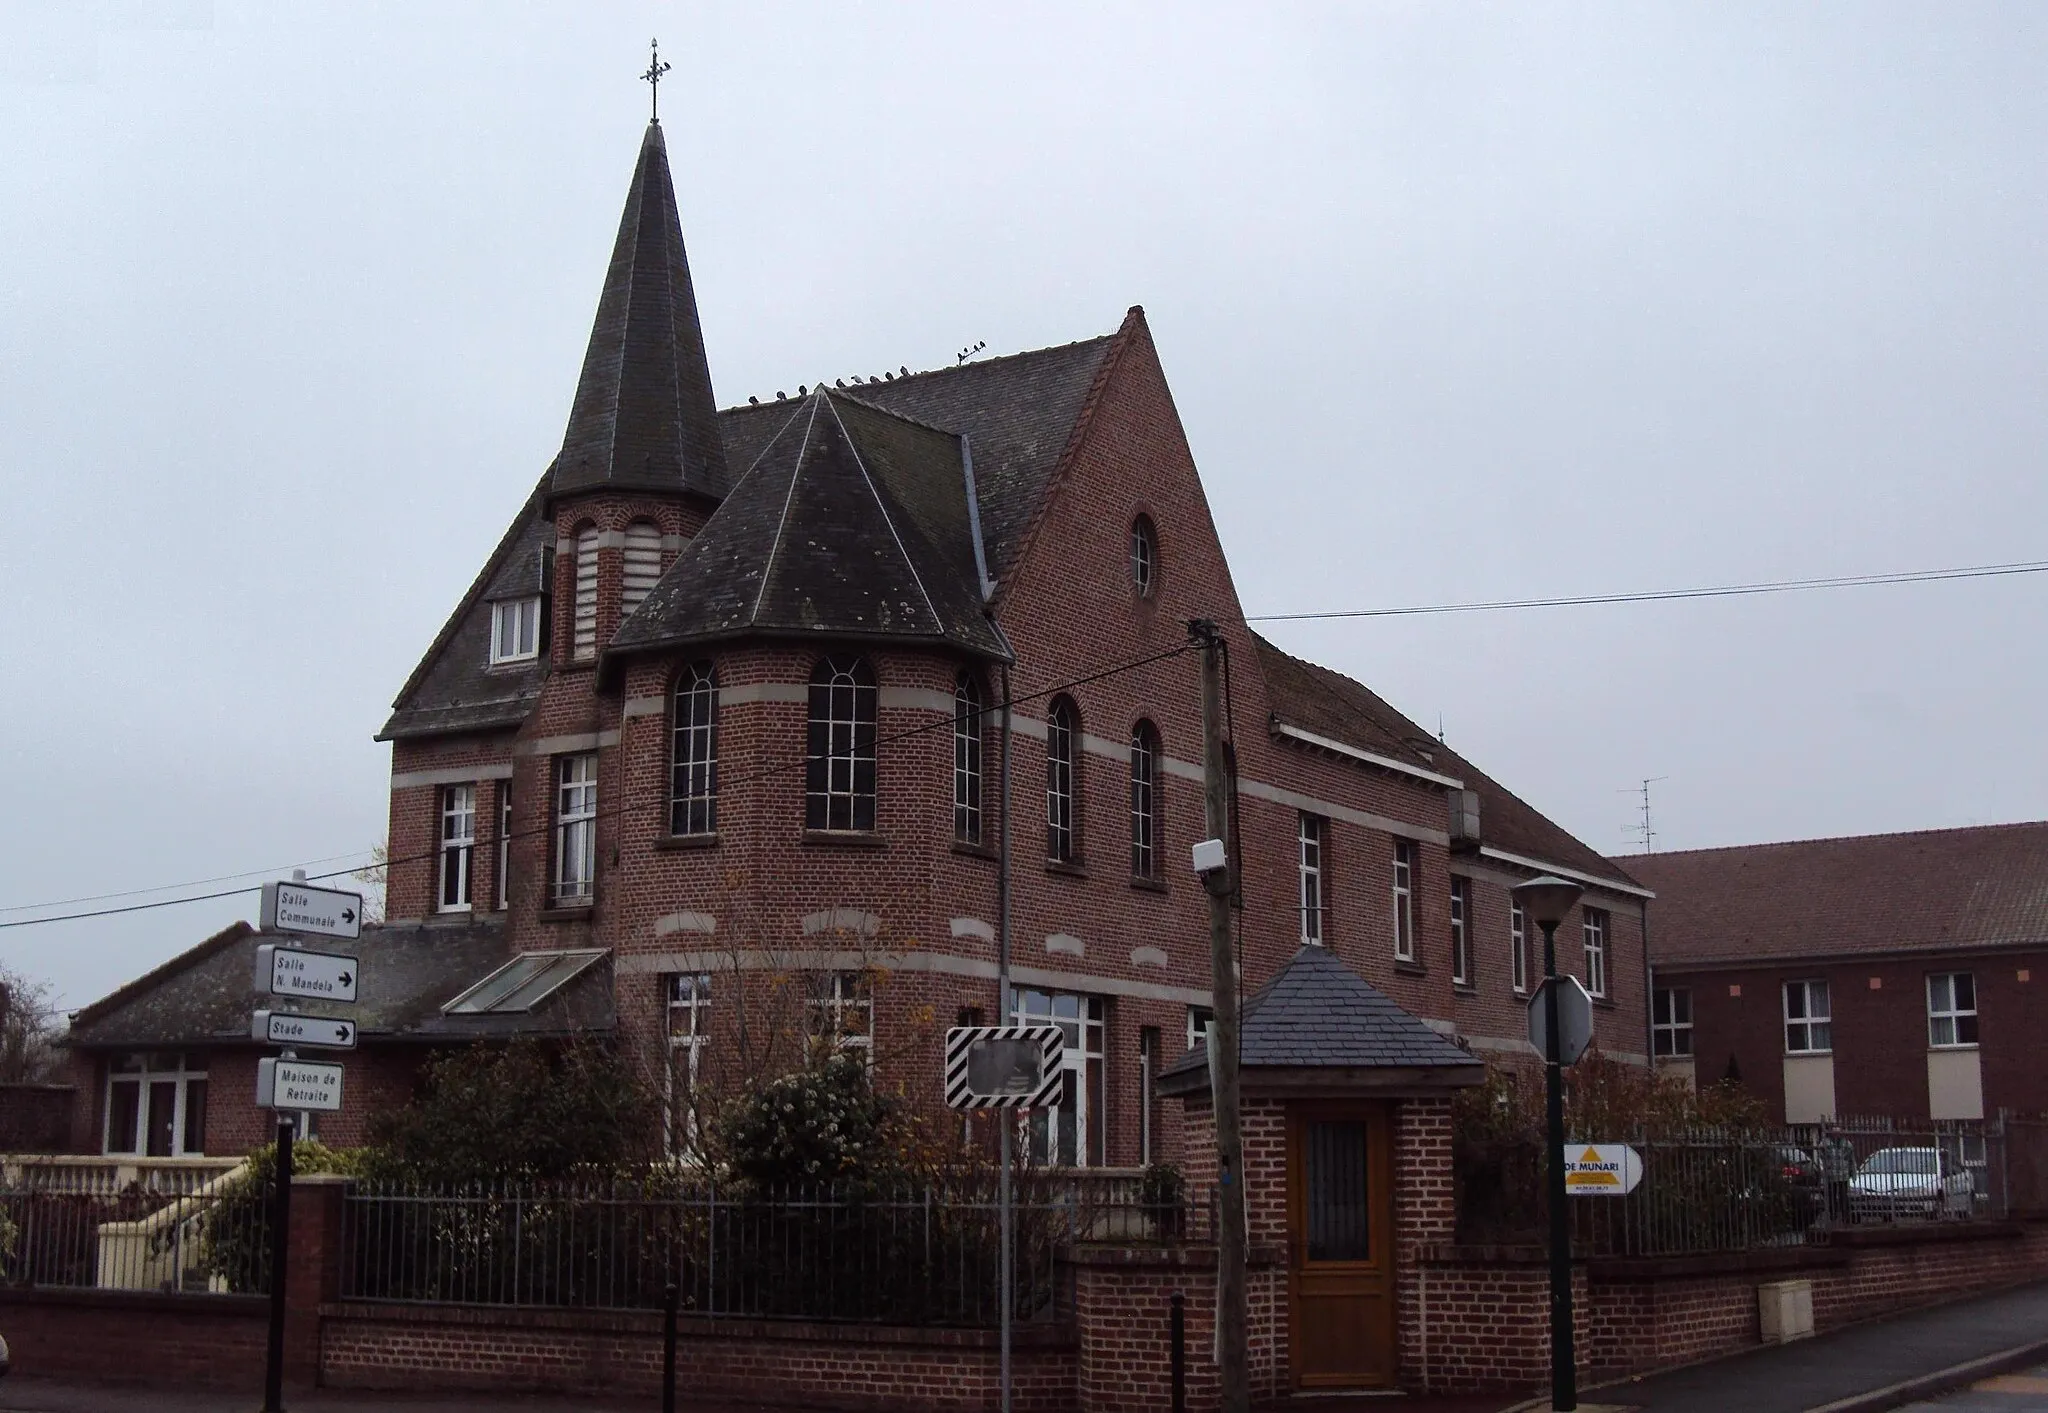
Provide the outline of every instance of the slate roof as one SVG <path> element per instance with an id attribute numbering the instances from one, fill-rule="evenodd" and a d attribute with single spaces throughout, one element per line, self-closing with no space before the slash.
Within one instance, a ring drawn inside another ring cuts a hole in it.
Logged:
<path id="1" fill-rule="evenodd" d="M 1627 866 L 1658 893 L 1650 912 L 1650 956 L 1657 967 L 1737 963 L 1875 953 L 2048 946 L 2048 820 L 1982 827 L 1823 839 L 1631 856 Z"/>
<path id="2" fill-rule="evenodd" d="M 1240 1025 L 1239 1059 L 1243 1069 L 1405 1069 L 1482 1070 L 1484 1064 L 1394 1002 L 1324 947 L 1305 945 L 1244 1004 Z M 1206 1045 L 1200 1045 L 1162 1071 L 1162 1078 L 1206 1070 Z"/>
<path id="3" fill-rule="evenodd" d="M 357 1021 L 363 1042 L 446 1040 L 517 1033 L 554 1034 L 613 1027 L 609 968 L 595 970 L 532 1014 L 462 1018 L 443 1017 L 439 1007 L 509 960 L 502 927 L 496 920 L 366 927 L 358 943 L 336 945 L 360 958 L 359 1002 L 351 1007 L 307 1002 L 300 1008 L 308 1014 L 343 1016 Z M 77 1012 L 62 1043 L 76 1047 L 136 1049 L 211 1046 L 249 1042 L 250 1015 L 260 1004 L 251 985 L 256 946 L 280 940 L 241 921 Z"/>
<path id="4" fill-rule="evenodd" d="M 375 739 L 387 740 L 519 725 L 539 698 L 547 669 L 541 658 L 493 667 L 490 662 L 492 605 L 496 600 L 531 597 L 540 594 L 544 562 L 554 553 L 555 529 L 542 511 L 548 478 L 543 476 L 395 699 L 393 712 Z"/>
<path id="5" fill-rule="evenodd" d="M 842 636 L 944 643 L 985 657 L 1008 658 L 1008 646 L 984 610 L 961 439 L 821 388 L 794 406 L 742 478 L 612 641 L 613 654 L 755 634 Z"/>
<path id="6" fill-rule="evenodd" d="M 1480 795 L 1480 834 L 1485 845 L 1633 887 L 1638 882 L 1627 869 L 1584 844 L 1457 753 L 1441 743 L 1361 683 L 1328 668 L 1294 657 L 1253 633 L 1275 720 L 1459 780 Z"/>
<path id="7" fill-rule="evenodd" d="M 730 480 L 662 130 L 652 121 L 645 133 L 593 325 L 562 446 L 552 469 L 550 495 L 613 488 L 695 492 L 715 499 L 727 489 Z"/>

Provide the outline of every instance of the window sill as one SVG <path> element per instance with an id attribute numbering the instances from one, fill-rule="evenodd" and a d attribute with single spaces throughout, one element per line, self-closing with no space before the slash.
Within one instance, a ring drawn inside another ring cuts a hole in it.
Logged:
<path id="1" fill-rule="evenodd" d="M 958 855 L 992 861 L 999 857 L 995 848 L 989 845 L 964 842 L 956 839 L 951 846 L 951 853 Z"/>
<path id="2" fill-rule="evenodd" d="M 1604 995 L 1593 995 L 1589 993 L 1592 1004 L 1596 1007 L 1607 1010 L 1616 1010 L 1618 1003 L 1613 999 Z"/>
<path id="3" fill-rule="evenodd" d="M 1073 861 L 1048 859 L 1045 864 L 1046 873 L 1084 880 L 1088 878 L 1089 874 L 1085 864 Z"/>
<path id="4" fill-rule="evenodd" d="M 721 843 L 720 836 L 716 831 L 707 833 L 683 835 L 659 835 L 652 840 L 652 847 L 657 851 L 671 851 L 715 848 Z"/>
<path id="5" fill-rule="evenodd" d="M 1800 1059 L 1811 1058 L 1832 1058 L 1833 1053 L 1831 1049 L 1825 1050 L 1816 1050 L 1796 1051 L 1788 1050 L 1784 1052 L 1785 1058 L 1791 1059 L 1796 1058 Z"/>
<path id="6" fill-rule="evenodd" d="M 800 840 L 804 845 L 833 848 L 874 849 L 879 850 L 888 848 L 887 840 L 876 831 L 849 831 L 804 829 Z"/>
<path id="7" fill-rule="evenodd" d="M 1397 974 L 1420 977 L 1429 975 L 1427 967 L 1419 962 L 1396 959 L 1393 964 L 1393 969 Z"/>
<path id="8" fill-rule="evenodd" d="M 538 921 L 548 923 L 587 921 L 595 915 L 594 901 L 591 902 L 545 907 L 538 912 Z"/>
<path id="9" fill-rule="evenodd" d="M 473 904 L 459 904 L 457 905 L 443 905 L 438 907 L 435 912 L 435 916 L 452 917 L 466 916 L 474 912 Z"/>
<path id="10" fill-rule="evenodd" d="M 1972 1052 L 1979 1051 L 1981 1042 L 1970 1042 L 1953 1044 L 1929 1044 L 1928 1049 L 1930 1054 L 1939 1053 Z"/>
<path id="11" fill-rule="evenodd" d="M 1477 998 L 1480 990 L 1475 982 L 1453 980 L 1452 987 L 1454 995 L 1464 998 Z"/>
<path id="12" fill-rule="evenodd" d="M 1169 887 L 1163 878 L 1133 875 L 1129 882 L 1133 890 L 1165 895 L 1169 892 Z"/>

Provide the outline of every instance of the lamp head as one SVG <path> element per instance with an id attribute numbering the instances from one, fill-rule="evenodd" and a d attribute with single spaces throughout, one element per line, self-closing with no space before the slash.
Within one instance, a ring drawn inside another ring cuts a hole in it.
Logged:
<path id="1" fill-rule="evenodd" d="M 1583 890 L 1579 885 L 1554 876 L 1545 875 L 1516 884 L 1510 894 L 1523 909 L 1526 916 L 1541 928 L 1550 929 L 1561 923 L 1582 896 Z"/>

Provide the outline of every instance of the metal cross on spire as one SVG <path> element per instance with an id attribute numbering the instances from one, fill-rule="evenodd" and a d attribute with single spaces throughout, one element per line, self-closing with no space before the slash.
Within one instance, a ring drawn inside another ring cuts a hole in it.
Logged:
<path id="1" fill-rule="evenodd" d="M 650 41 L 651 57 L 649 68 L 639 77 L 644 81 L 649 82 L 651 87 L 651 121 L 658 123 L 658 86 L 663 76 L 669 72 L 672 66 L 668 63 L 660 60 L 658 50 L 658 39 Z"/>

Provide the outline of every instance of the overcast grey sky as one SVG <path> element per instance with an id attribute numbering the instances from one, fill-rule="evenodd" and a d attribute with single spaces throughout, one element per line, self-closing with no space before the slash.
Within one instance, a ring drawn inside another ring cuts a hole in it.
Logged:
<path id="1" fill-rule="evenodd" d="M 0 727 L 10 768 L 0 828 L 0 908 L 360 853 L 383 837 L 388 749 L 370 742 L 391 698 L 557 445 L 645 114 L 648 36 L 674 61 L 663 113 L 721 402 L 860 371 L 940 365 L 977 338 L 994 354 L 1092 336 L 1146 306 L 1249 613 L 1600 591 L 2046 558 L 2048 6 L 2002 5 L 888 4 L 274 5 L 0 3 L 0 482 L 12 530 L 0 559 Z M 1625 850 L 1636 782 L 1653 775 L 1662 847 L 1991 822 L 2044 814 L 2041 638 L 2048 576 L 1798 596 L 1273 627 L 1277 641 L 1365 680 L 1598 848 Z M 0 954 L 80 1005 L 252 909 L 254 897 L 0 933 Z"/>

